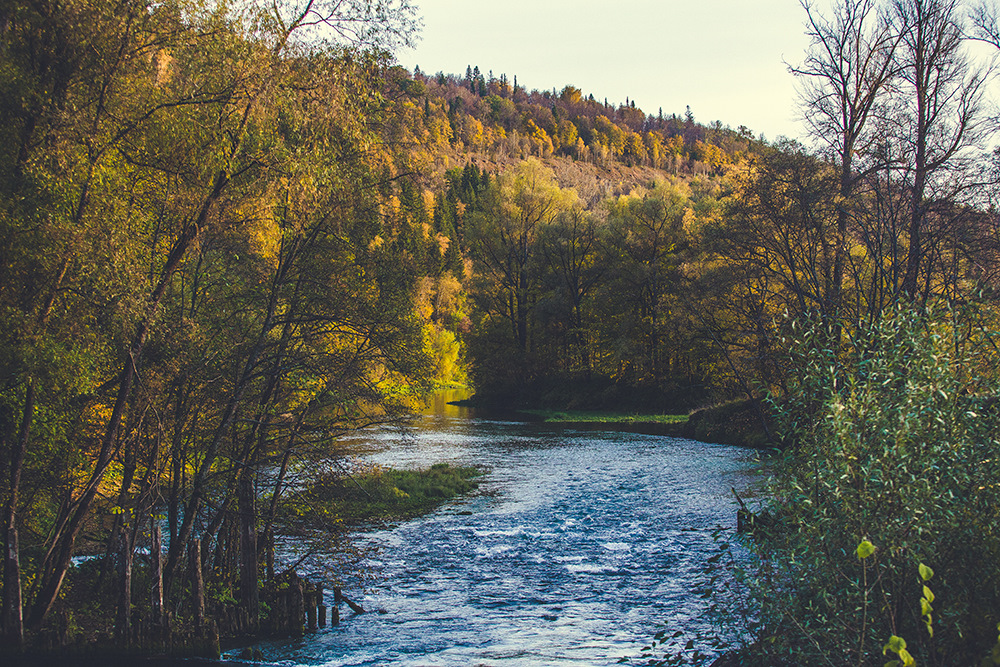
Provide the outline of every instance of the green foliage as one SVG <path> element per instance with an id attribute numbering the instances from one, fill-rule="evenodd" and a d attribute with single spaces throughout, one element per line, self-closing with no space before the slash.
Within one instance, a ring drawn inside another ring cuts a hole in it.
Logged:
<path id="1" fill-rule="evenodd" d="M 82 2 L 57 8 L 13 4 L 4 8 L 0 72 L 5 124 L 0 129 L 0 430 L 3 459 L 25 442 L 17 486 L 3 489 L 0 501 L 19 530 L 22 550 L 46 552 L 25 595 L 28 624 L 39 628 L 57 598 L 79 536 L 92 533 L 101 539 L 149 512 L 162 497 L 151 489 L 168 489 L 168 579 L 177 576 L 187 539 L 212 523 L 225 582 L 239 570 L 254 581 L 249 555 L 239 562 L 238 522 L 270 522 L 264 511 L 229 515 L 240 485 L 288 454 L 318 448 L 343 430 L 400 415 L 410 395 L 428 389 L 431 369 L 414 303 L 416 285 L 394 236 L 386 233 L 389 204 L 378 192 L 374 175 L 392 161 L 391 150 L 375 140 L 385 111 L 380 88 L 390 68 L 385 54 L 347 46 L 353 39 L 370 46 L 405 40 L 413 28 L 411 7 L 405 1 L 376 9 L 357 2 L 337 6 L 322 22 L 341 43 L 303 38 L 316 27 L 281 2 L 267 6 L 129 1 L 116 4 Z M 456 347 L 443 336 L 436 346 L 455 359 Z M 410 202 L 416 223 L 423 207 Z"/>
<path id="2" fill-rule="evenodd" d="M 589 206 L 571 188 L 559 187 L 551 170 L 535 159 L 499 175 L 478 200 L 465 228 L 473 275 L 468 284 L 472 307 L 472 332 L 467 336 L 475 386 L 485 394 L 518 393 L 525 383 L 562 375 L 573 385 L 607 377 L 622 385 L 694 399 L 687 387 L 702 382 L 690 314 L 683 302 L 683 261 L 689 257 L 687 227 L 699 224 L 695 206 L 711 196 L 712 187 L 700 187 L 697 193 L 682 180 L 657 179 L 627 193 Z"/>
<path id="3" fill-rule="evenodd" d="M 886 663 L 886 667 L 911 667 L 917 663 L 907 649 L 906 640 L 894 634 L 882 650 L 883 656 L 893 652 L 899 659 Z M 928 632 L 929 637 L 933 638 L 932 615 L 931 603 L 934 599 L 934 595 L 928 587 L 924 584 L 922 588 L 923 595 L 920 600 L 921 613 Z M 933 570 L 921 562 L 918 569 L 921 580 L 927 583 L 933 576 Z M 862 544 L 871 545 L 866 540 Z M 875 549 L 871 547 L 871 554 Z M 859 552 L 862 546 L 859 545 Z"/>
<path id="4" fill-rule="evenodd" d="M 905 666 L 915 657 L 924 665 L 973 664 L 993 643 L 990 620 L 1000 608 L 1000 571 L 982 564 L 998 562 L 1000 538 L 997 533 L 1000 493 L 995 482 L 1000 474 L 1000 415 L 993 408 L 1000 390 L 990 330 L 980 326 L 973 314 L 935 308 L 925 311 L 899 307 L 878 323 L 846 336 L 839 354 L 827 346 L 831 331 L 818 323 L 795 330 L 795 336 L 784 341 L 794 370 L 788 393 L 777 402 L 781 427 L 791 444 L 768 485 L 774 522 L 758 541 L 764 652 L 802 664 L 842 655 L 844 663 L 873 664 L 884 636 L 906 637 L 911 644 L 891 643 L 887 647 Z M 934 595 L 925 583 L 933 576 L 947 599 L 931 626 Z M 911 581 L 919 571 L 922 596 L 918 597 Z"/>
<path id="5" fill-rule="evenodd" d="M 905 640 L 897 636 L 893 635 L 888 642 L 883 648 L 882 653 L 885 655 L 892 653 L 898 656 L 898 660 L 894 660 L 886 663 L 886 667 L 913 667 L 917 663 L 907 649 Z"/>

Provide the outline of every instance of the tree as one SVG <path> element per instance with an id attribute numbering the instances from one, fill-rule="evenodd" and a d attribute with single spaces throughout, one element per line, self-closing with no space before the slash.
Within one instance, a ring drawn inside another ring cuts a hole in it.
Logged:
<path id="1" fill-rule="evenodd" d="M 610 202 L 608 214 L 608 245 L 612 275 L 609 289 L 618 330 L 615 334 L 619 339 L 614 348 L 628 351 L 623 361 L 631 368 L 635 380 L 663 379 L 666 369 L 665 362 L 668 357 L 663 333 L 670 315 L 669 295 L 676 282 L 680 254 L 685 243 L 683 223 L 689 204 L 688 197 L 682 187 L 666 183 L 660 183 L 650 191 L 633 193 Z"/>
<path id="2" fill-rule="evenodd" d="M 148 508 L 163 459 L 158 437 L 150 437 L 147 416 L 155 400 L 156 354 L 171 329 L 162 314 L 180 290 L 182 323 L 190 328 L 208 272 L 195 268 L 193 285 L 183 283 L 192 250 L 258 217 L 249 212 L 270 210 L 294 159 L 284 140 L 298 141 L 304 128 L 281 104 L 288 91 L 315 89 L 309 71 L 331 74 L 309 60 L 334 63 L 333 51 L 321 44 L 348 38 L 369 46 L 406 39 L 412 29 L 412 9 L 406 2 L 275 5 L 259 14 L 250 6 L 220 11 L 140 1 L 122 5 L 4 6 L 3 67 L 18 75 L 4 78 L 4 101 L 16 122 L 2 128 L 15 148 L 2 154 L 2 302 L 5 334 L 17 342 L 4 355 L 2 401 L 6 418 L 12 408 L 23 416 L 24 429 L 0 429 L 13 484 L 5 500 L 5 525 L 27 525 L 46 540 L 37 573 L 29 624 L 38 628 L 60 593 L 77 537 L 106 485 L 111 462 L 122 461 L 126 471 L 118 496 L 131 520 L 116 524 L 129 564 L 139 519 Z M 19 470 L 37 452 L 63 462 L 50 479 L 31 480 L 55 506 L 50 525 L 17 518 Z M 17 531 L 5 530 L 5 618 L 17 619 L 19 576 L 15 562 Z M 356 90 L 368 72 L 351 81 L 354 65 L 344 61 L 332 74 L 345 91 Z M 126 564 L 119 630 L 127 638 L 130 606 Z M 352 139 L 343 125 L 322 130 L 348 147 Z M 233 414 L 222 411 L 217 432 L 228 436 Z M 167 379 L 168 397 L 183 396 L 188 389 Z M 261 356 L 252 347 L 244 365 L 255 369 Z M 42 429 L 32 413 L 63 427 Z M 357 70 L 376 63 L 372 58 L 358 58 Z M 213 444 L 200 460 L 211 468 Z M 19 634 L 15 619 L 4 630 Z M 132 480 L 141 488 L 137 496 L 130 491 Z M 343 202 L 328 201 L 322 205 L 335 209 Z M 256 240 L 268 246 L 268 233 Z"/>
<path id="3" fill-rule="evenodd" d="M 973 65 L 964 48 L 965 29 L 959 0 L 895 0 L 893 7 L 896 29 L 901 35 L 900 68 L 901 90 L 897 105 L 903 112 L 894 122 L 899 131 L 893 134 L 906 161 L 899 173 L 909 193 L 906 267 L 899 291 L 914 297 L 918 296 L 920 275 L 925 273 L 929 242 L 925 237 L 930 209 L 934 201 L 951 200 L 966 188 L 970 165 L 985 130 L 982 103 L 988 72 Z"/>
<path id="4" fill-rule="evenodd" d="M 586 210 L 579 203 L 561 213 L 542 231 L 540 241 L 544 260 L 544 269 L 552 283 L 546 298 L 551 304 L 549 309 L 556 311 L 571 359 L 568 371 L 582 371 L 589 375 L 593 369 L 592 350 L 594 335 L 588 307 L 594 291 L 601 283 L 607 271 L 606 265 L 602 262 L 605 231 L 593 213 Z"/>
<path id="5" fill-rule="evenodd" d="M 803 2 L 811 44 L 805 63 L 790 70 L 803 80 L 801 92 L 804 117 L 812 135 L 822 146 L 821 153 L 837 165 L 839 173 L 836 237 L 832 239 L 833 264 L 831 279 L 825 287 L 823 311 L 836 316 L 840 315 L 847 257 L 850 246 L 848 224 L 856 209 L 855 196 L 860 182 L 868 172 L 879 168 L 876 151 L 878 106 L 887 95 L 897 70 L 896 49 L 902 35 L 893 31 L 890 20 L 878 10 L 875 0 L 845 1 L 836 5 L 832 18 L 823 17 L 809 2 Z"/>
<path id="6" fill-rule="evenodd" d="M 764 151 L 735 176 L 732 195 L 726 200 L 726 212 L 703 229 L 703 249 L 711 258 L 697 280 L 706 286 L 703 301 L 717 305 L 700 318 L 727 358 L 727 362 L 743 392 L 754 395 L 750 382 L 755 379 L 768 387 L 780 386 L 783 380 L 778 369 L 772 323 L 785 311 L 795 319 L 817 312 L 827 319 L 837 316 L 828 309 L 834 275 L 837 234 L 837 170 L 833 166 L 809 154 L 802 146 L 789 142 Z M 710 297 L 718 293 L 718 303 Z"/>
<path id="7" fill-rule="evenodd" d="M 997 519 L 997 416 L 985 403 L 992 402 L 997 380 L 996 356 L 982 338 L 983 323 L 958 331 L 953 322 L 970 323 L 980 317 L 973 311 L 949 312 L 936 304 L 924 309 L 912 304 L 898 304 L 878 322 L 845 331 L 845 346 L 839 355 L 824 344 L 830 324 L 815 320 L 797 328 L 783 341 L 792 367 L 789 392 L 778 405 L 783 433 L 791 440 L 768 486 L 769 507 L 775 520 L 757 531 L 754 543 L 760 555 L 761 624 L 769 640 L 757 643 L 763 664 L 778 659 L 804 665 L 833 656 L 852 664 L 883 664 L 886 639 L 901 636 L 920 665 L 979 664 L 997 642 L 995 619 L 1000 597 L 1000 578 L 995 567 L 981 566 L 994 560 L 1000 548 L 995 531 Z"/>
<path id="8" fill-rule="evenodd" d="M 524 162 L 493 180 L 466 226 L 466 238 L 479 286 L 475 290 L 475 296 L 489 323 L 506 322 L 512 351 L 523 363 L 531 345 L 531 313 L 537 297 L 538 283 L 539 235 L 561 212 L 572 207 L 576 198 L 575 192 L 558 188 L 550 171 L 534 159 Z M 524 367 L 514 373 L 527 372 Z"/>

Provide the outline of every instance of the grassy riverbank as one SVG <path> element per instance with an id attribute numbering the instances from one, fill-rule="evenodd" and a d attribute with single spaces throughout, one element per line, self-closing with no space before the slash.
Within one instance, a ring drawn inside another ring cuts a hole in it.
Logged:
<path id="1" fill-rule="evenodd" d="M 758 448 L 775 447 L 774 438 L 763 426 L 757 407 L 750 401 L 738 400 L 696 410 L 689 415 L 626 412 L 622 411 L 590 411 L 523 409 L 518 412 L 535 416 L 545 423 L 569 425 L 591 425 L 655 427 L 654 433 L 684 437 L 710 442 Z"/>
<path id="2" fill-rule="evenodd" d="M 431 511 L 447 501 L 476 490 L 482 471 L 474 467 L 456 467 L 440 462 L 426 469 L 414 470 L 400 470 L 376 466 L 350 474 L 337 470 L 319 476 L 298 494 L 289 498 L 282 508 L 284 519 L 314 524 L 328 525 L 332 521 L 350 525 L 361 525 L 407 519 Z"/>
<path id="3" fill-rule="evenodd" d="M 546 423 L 593 423 L 616 424 L 682 424 L 688 421 L 688 415 L 666 414 L 638 414 L 607 411 L 572 411 L 529 409 L 521 411 L 522 412 L 540 417 Z"/>

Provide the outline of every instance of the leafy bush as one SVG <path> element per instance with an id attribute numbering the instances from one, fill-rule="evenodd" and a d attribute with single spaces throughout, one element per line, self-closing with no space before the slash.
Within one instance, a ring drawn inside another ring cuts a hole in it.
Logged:
<path id="1" fill-rule="evenodd" d="M 1000 615 L 1000 477 L 997 351 L 988 325 L 950 311 L 919 312 L 900 307 L 877 324 L 846 335 L 839 354 L 828 345 L 832 331 L 818 324 L 799 328 L 793 340 L 787 340 L 794 381 L 783 400 L 775 402 L 781 431 L 790 443 L 769 484 L 771 527 L 758 535 L 759 569 L 755 574 L 763 636 L 756 646 L 765 664 L 885 664 L 883 649 L 891 636 L 906 638 L 908 651 L 920 665 L 977 665 L 996 643 L 996 624 Z M 921 600 L 921 562 L 935 571 L 933 624 L 929 626 Z"/>

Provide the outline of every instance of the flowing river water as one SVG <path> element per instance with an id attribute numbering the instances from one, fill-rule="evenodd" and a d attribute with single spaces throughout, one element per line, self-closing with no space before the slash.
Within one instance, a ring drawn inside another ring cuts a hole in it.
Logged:
<path id="1" fill-rule="evenodd" d="M 343 606 L 341 624 L 296 639 L 260 644 L 265 660 L 287 665 L 606 665 L 636 654 L 661 624 L 694 637 L 706 627 L 706 602 L 696 592 L 705 584 L 704 565 L 719 549 L 714 529 L 724 527 L 723 538 L 733 535 L 737 506 L 730 487 L 746 489 L 756 465 L 749 450 L 670 437 L 605 430 L 564 429 L 549 425 L 483 418 L 441 401 L 411 428 L 368 431 L 352 443 L 368 460 L 396 467 L 426 467 L 436 462 L 481 466 L 487 471 L 476 494 L 451 503 L 425 516 L 361 536 L 379 547 L 371 564 L 380 575 L 368 592 L 349 592 L 373 613 L 353 615 Z"/>

